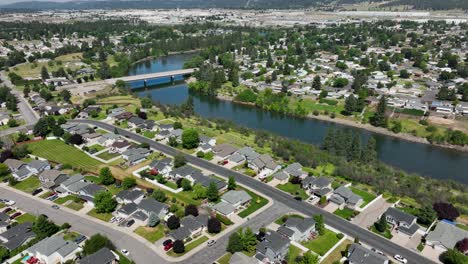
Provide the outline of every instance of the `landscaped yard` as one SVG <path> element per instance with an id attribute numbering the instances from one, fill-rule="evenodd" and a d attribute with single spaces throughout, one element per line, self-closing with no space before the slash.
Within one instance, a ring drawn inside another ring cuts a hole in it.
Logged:
<path id="1" fill-rule="evenodd" d="M 93 150 L 93 149 L 97 152 L 98 152 L 104 149 L 104 147 L 98 144 L 95 144 L 91 146 L 90 145 L 89 150 Z"/>
<path id="2" fill-rule="evenodd" d="M 360 208 L 363 208 L 369 203 L 376 198 L 376 196 L 366 191 L 362 190 L 356 188 L 351 186 L 350 189 L 352 192 L 360 196 L 364 201 Z"/>
<path id="3" fill-rule="evenodd" d="M 304 200 L 308 198 L 309 197 L 305 191 L 301 188 L 300 184 L 293 184 L 289 182 L 288 183 L 282 184 L 278 184 L 276 187 L 281 190 L 289 193 L 294 196 L 298 196 L 302 198 Z"/>
<path id="4" fill-rule="evenodd" d="M 109 222 L 112 217 L 112 214 L 110 213 L 98 213 L 97 214 L 96 209 L 93 209 L 87 213 L 89 215 L 96 218 L 104 221 Z"/>
<path id="5" fill-rule="evenodd" d="M 348 246 L 349 245 L 353 243 L 349 240 L 345 240 L 336 248 L 324 259 L 322 260 L 321 264 L 332 264 L 341 259 L 345 253 Z"/>
<path id="6" fill-rule="evenodd" d="M 83 203 L 85 202 L 81 201 L 78 197 L 71 195 L 67 195 L 69 196 L 59 198 L 54 201 L 56 203 L 61 205 L 65 204 L 66 207 L 71 209 L 77 211 L 81 210 L 84 206 Z"/>
<path id="7" fill-rule="evenodd" d="M 15 188 L 22 191 L 27 193 L 31 193 L 36 189 L 40 187 L 40 182 L 38 178 L 39 177 L 32 176 L 20 182 L 13 186 Z"/>
<path id="8" fill-rule="evenodd" d="M 155 136 L 157 132 L 153 131 L 145 131 L 143 132 L 143 136 L 144 136 L 148 138 L 153 139 Z"/>
<path id="9" fill-rule="evenodd" d="M 311 250 L 316 253 L 322 256 L 332 248 L 340 239 L 338 238 L 336 233 L 330 230 L 326 229 L 325 234 L 321 236 L 317 236 L 315 239 L 300 243 Z"/>
<path id="10" fill-rule="evenodd" d="M 28 213 L 26 213 L 22 215 L 17 217 L 18 218 L 15 218 L 16 221 L 21 224 L 22 223 L 26 222 L 30 222 L 32 223 L 36 220 L 36 216 L 33 215 Z"/>
<path id="11" fill-rule="evenodd" d="M 160 224 L 155 227 L 154 228 L 142 226 L 138 227 L 134 232 L 139 235 L 143 237 L 147 240 L 153 243 L 164 237 L 164 228 L 162 224 Z"/>
<path id="12" fill-rule="evenodd" d="M 287 263 L 296 263 L 296 259 L 298 256 L 302 254 L 302 253 L 301 249 L 293 245 L 290 245 L 289 250 L 287 256 Z"/>
<path id="13" fill-rule="evenodd" d="M 34 142 L 27 145 L 32 154 L 49 160 L 55 162 L 64 164 L 68 164 L 74 167 L 83 169 L 87 171 L 97 171 L 98 168 L 102 163 L 90 157 L 81 151 L 74 147 L 66 144 L 60 140 L 44 140 L 42 141 Z"/>
<path id="14" fill-rule="evenodd" d="M 70 231 L 68 232 L 66 232 L 63 237 L 64 240 L 73 241 L 77 239 L 77 238 L 81 236 L 79 233 Z"/>
<path id="15" fill-rule="evenodd" d="M 388 227 L 383 233 L 378 231 L 373 224 L 370 229 L 371 229 L 371 231 L 388 239 L 390 239 L 394 236 L 391 233 L 391 232 Z"/>
<path id="16" fill-rule="evenodd" d="M 101 153 L 98 155 L 95 156 L 99 158 L 100 158 L 107 161 L 120 155 L 119 153 L 111 153 L 108 151 L 104 151 L 106 152 Z"/>
<path id="17" fill-rule="evenodd" d="M 248 190 L 245 190 L 252 198 L 250 203 L 249 206 L 238 214 L 241 218 L 244 218 L 248 216 L 267 204 L 268 202 L 269 201 L 265 198 L 256 194 L 257 193 L 252 192 Z"/>
<path id="18" fill-rule="evenodd" d="M 228 252 L 229 253 L 227 253 L 217 260 L 216 262 L 220 264 L 229 264 L 230 260 L 232 256 L 232 254 Z"/>
<path id="19" fill-rule="evenodd" d="M 173 252 L 173 250 L 168 251 L 167 254 L 174 257 L 178 257 L 183 255 L 192 250 L 198 246 L 202 244 L 207 241 L 208 241 L 209 238 L 206 236 L 202 236 L 192 241 L 185 245 L 185 252 L 178 254 Z"/>
<path id="20" fill-rule="evenodd" d="M 351 220 L 351 219 L 354 215 L 355 211 L 351 209 L 347 208 L 343 208 L 345 209 L 337 209 L 334 213 L 334 214 L 339 216 L 347 220 Z"/>

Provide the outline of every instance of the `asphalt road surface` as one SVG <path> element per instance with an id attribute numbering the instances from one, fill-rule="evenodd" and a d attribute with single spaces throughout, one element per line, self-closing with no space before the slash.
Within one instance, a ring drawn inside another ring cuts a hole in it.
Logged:
<path id="1" fill-rule="evenodd" d="M 324 216 L 326 224 L 337 229 L 346 234 L 352 237 L 358 237 L 360 241 L 370 246 L 380 250 L 391 256 L 398 254 L 408 259 L 408 263 L 428 264 L 434 262 L 409 249 L 405 248 L 367 230 L 351 223 L 335 215 L 325 211 L 317 207 L 304 202 L 295 200 L 292 196 L 277 189 L 247 176 L 202 159 L 189 155 L 183 153 L 171 147 L 154 141 L 145 137 L 128 131 L 106 123 L 90 120 L 72 120 L 72 122 L 82 123 L 101 127 L 110 131 L 116 131 L 121 135 L 142 143 L 147 143 L 152 148 L 172 156 L 179 154 L 185 155 L 187 162 L 199 167 L 220 175 L 225 177 L 234 176 L 237 181 L 269 197 L 275 201 L 283 204 L 289 208 L 310 216 L 320 214 Z"/>

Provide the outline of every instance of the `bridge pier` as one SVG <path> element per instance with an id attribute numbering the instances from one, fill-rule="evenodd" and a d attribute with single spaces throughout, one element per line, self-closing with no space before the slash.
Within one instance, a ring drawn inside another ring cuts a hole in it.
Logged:
<path id="1" fill-rule="evenodd" d="M 144 87 L 147 88 L 147 79 L 142 80 L 144 81 Z"/>
<path id="2" fill-rule="evenodd" d="M 172 74 L 170 78 L 171 82 L 174 82 L 175 76 L 173 75 Z"/>

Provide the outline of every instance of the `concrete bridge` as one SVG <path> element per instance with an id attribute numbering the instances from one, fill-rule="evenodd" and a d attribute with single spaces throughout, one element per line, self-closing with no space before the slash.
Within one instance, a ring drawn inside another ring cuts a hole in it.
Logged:
<path id="1" fill-rule="evenodd" d="M 130 76 L 121 77 L 109 79 L 106 79 L 105 82 L 109 84 L 114 84 L 119 80 L 126 81 L 124 82 L 139 81 L 141 80 L 146 81 L 152 79 L 160 78 L 165 77 L 169 77 L 174 78 L 175 76 L 182 75 L 191 74 L 197 70 L 197 68 L 192 68 L 188 69 L 185 69 L 170 71 L 154 73 L 145 74 Z"/>

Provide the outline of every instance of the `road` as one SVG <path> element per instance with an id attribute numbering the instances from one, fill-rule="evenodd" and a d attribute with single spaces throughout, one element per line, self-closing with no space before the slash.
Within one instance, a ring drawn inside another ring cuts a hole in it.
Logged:
<path id="1" fill-rule="evenodd" d="M 190 74 L 196 71 L 198 69 L 194 68 L 189 68 L 191 69 L 185 69 L 169 71 L 144 74 L 129 76 L 107 79 L 104 81 L 110 84 L 115 84 L 117 80 L 121 80 L 127 82 L 142 80 L 152 79 L 164 77 L 168 77 L 172 76 Z"/>
<path id="2" fill-rule="evenodd" d="M 360 241 L 375 248 L 379 249 L 385 253 L 392 256 L 398 254 L 403 256 L 408 259 L 408 263 L 435 263 L 416 252 L 398 245 L 365 229 L 351 223 L 333 214 L 304 202 L 295 200 L 288 194 L 268 185 L 247 176 L 202 159 L 186 154 L 166 145 L 154 141 L 150 139 L 106 123 L 90 120 L 72 120 L 71 122 L 83 123 L 104 128 L 110 131 L 114 131 L 116 129 L 119 134 L 141 143 L 147 143 L 152 148 L 172 156 L 179 154 L 185 155 L 187 162 L 204 169 L 225 177 L 234 176 L 236 181 L 253 189 L 288 207 L 289 208 L 310 216 L 318 214 L 324 215 L 326 224 L 352 237 L 358 237 Z"/>

